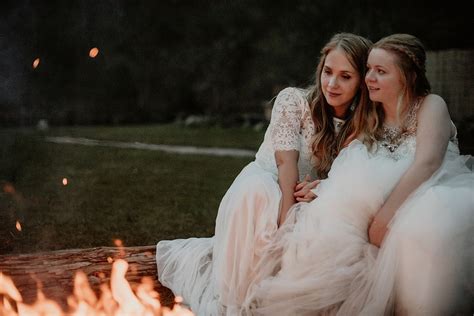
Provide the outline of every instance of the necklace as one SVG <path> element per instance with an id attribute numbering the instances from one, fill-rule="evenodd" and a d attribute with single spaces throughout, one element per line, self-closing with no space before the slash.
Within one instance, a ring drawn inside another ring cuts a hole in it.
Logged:
<path id="1" fill-rule="evenodd" d="M 393 153 L 408 136 L 416 134 L 417 122 L 417 112 L 421 103 L 422 98 L 418 98 L 413 105 L 410 110 L 402 126 L 395 126 L 391 127 L 384 124 L 382 125 L 381 134 L 381 140 L 380 144 L 392 153 Z"/>
<path id="2" fill-rule="evenodd" d="M 387 149 L 392 153 L 397 149 L 403 140 L 405 135 L 400 127 L 391 127 L 384 125 L 383 124 L 382 129 L 381 142 L 380 144 Z"/>

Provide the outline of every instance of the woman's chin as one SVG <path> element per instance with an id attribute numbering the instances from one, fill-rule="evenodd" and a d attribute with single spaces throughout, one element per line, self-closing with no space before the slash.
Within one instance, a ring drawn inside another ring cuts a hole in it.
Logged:
<path id="1" fill-rule="evenodd" d="M 345 102 L 342 100 L 338 98 L 330 98 L 326 100 L 331 107 L 336 108 L 346 107 L 348 103 L 347 101 Z"/>
<path id="2" fill-rule="evenodd" d="M 382 102 L 382 100 L 380 99 L 378 91 L 373 91 L 369 90 L 369 97 L 371 101 L 376 102 Z"/>

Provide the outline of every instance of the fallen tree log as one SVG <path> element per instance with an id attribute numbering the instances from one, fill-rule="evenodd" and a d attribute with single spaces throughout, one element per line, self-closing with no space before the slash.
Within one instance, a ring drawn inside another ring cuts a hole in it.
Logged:
<path id="1" fill-rule="evenodd" d="M 129 269 L 126 275 L 126 280 L 133 286 L 141 282 L 142 277 L 151 277 L 155 282 L 155 290 L 159 293 L 162 304 L 169 307 L 173 305 L 174 297 L 171 291 L 157 282 L 157 271 L 155 257 L 155 246 L 142 246 L 140 247 L 100 247 L 84 249 L 72 249 L 28 254 L 0 255 L 0 272 L 12 278 L 15 285 L 21 293 L 24 302 L 30 304 L 36 300 L 39 286 L 45 296 L 58 302 L 65 309 L 67 297 L 73 293 L 73 285 L 75 273 L 80 270 L 86 274 L 91 287 L 98 297 L 100 293 L 99 285 L 105 282 L 109 284 L 113 259 L 125 259 L 129 264 Z"/>

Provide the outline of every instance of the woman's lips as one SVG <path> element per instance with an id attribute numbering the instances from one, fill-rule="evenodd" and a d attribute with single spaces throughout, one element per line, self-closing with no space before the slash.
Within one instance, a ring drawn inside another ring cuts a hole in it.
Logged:
<path id="1" fill-rule="evenodd" d="M 341 95 L 340 93 L 336 93 L 330 92 L 328 91 L 327 93 L 329 97 L 334 97 L 332 98 L 337 97 Z"/>

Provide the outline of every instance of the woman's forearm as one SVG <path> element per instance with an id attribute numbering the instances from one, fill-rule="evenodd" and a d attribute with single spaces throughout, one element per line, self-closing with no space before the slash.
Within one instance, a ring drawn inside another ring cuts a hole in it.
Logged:
<path id="1" fill-rule="evenodd" d="M 282 224 L 286 218 L 288 211 L 292 205 L 296 202 L 294 195 L 294 190 L 298 180 L 299 175 L 298 170 L 297 163 L 299 155 L 297 151 L 285 151 L 283 152 L 277 152 L 275 156 L 278 169 L 278 182 L 282 195 L 280 203 L 280 208 L 279 212 L 278 225 Z"/>
<path id="2" fill-rule="evenodd" d="M 409 167 L 387 199 L 378 214 L 379 220 L 383 220 L 387 224 L 392 219 L 396 212 L 405 201 L 411 193 L 415 191 L 418 187 L 432 176 L 435 171 L 439 168 L 440 164 L 431 162 L 425 162 L 421 163 L 415 163 L 410 167 Z"/>
<path id="3" fill-rule="evenodd" d="M 446 104 L 440 97 L 433 95 L 429 95 L 424 98 L 423 102 L 418 111 L 417 116 L 416 146 L 414 162 L 403 175 L 383 205 L 369 225 L 368 233 L 370 242 L 375 245 L 380 247 L 387 232 L 387 227 L 390 222 L 398 210 L 411 194 L 416 191 L 419 187 L 433 175 L 443 162 L 451 133 L 451 123 Z"/>
<path id="4" fill-rule="evenodd" d="M 297 183 L 298 179 L 298 172 L 296 167 L 282 165 L 279 169 L 279 184 L 282 194 L 280 206 L 279 218 L 278 222 L 280 226 L 286 218 L 287 213 L 291 206 L 295 204 L 294 189 Z"/>
<path id="5" fill-rule="evenodd" d="M 388 225 L 400 207 L 406 200 L 410 194 L 418 189 L 422 183 L 429 179 L 432 175 L 439 167 L 431 162 L 429 163 L 423 163 L 413 164 L 404 174 L 381 208 L 377 213 L 373 221 L 369 224 L 368 233 L 369 242 L 378 247 L 380 247 L 388 229 Z"/>

